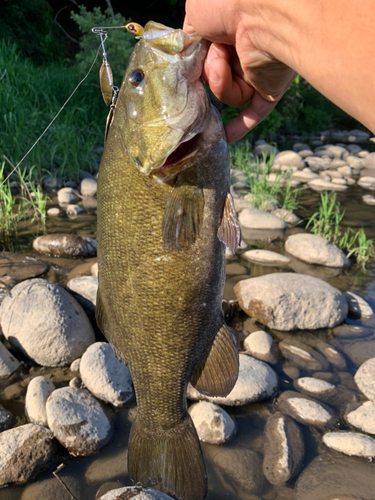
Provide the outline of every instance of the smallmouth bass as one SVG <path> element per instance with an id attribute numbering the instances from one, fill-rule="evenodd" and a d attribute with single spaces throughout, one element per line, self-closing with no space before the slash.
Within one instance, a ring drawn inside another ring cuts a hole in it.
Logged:
<path id="1" fill-rule="evenodd" d="M 186 392 L 189 381 L 204 394 L 225 396 L 232 390 L 238 375 L 238 353 L 235 341 L 224 323 L 221 303 L 225 277 L 225 243 L 234 250 L 240 242 L 239 226 L 229 192 L 230 182 L 229 158 L 225 135 L 219 114 L 210 103 L 201 80 L 202 67 L 209 43 L 199 37 L 149 21 L 144 29 L 143 37 L 136 45 L 129 61 L 114 110 L 107 123 L 105 147 L 98 177 L 98 250 L 99 284 L 96 313 L 98 324 L 118 356 L 123 358 L 131 370 L 139 412 L 130 432 L 128 462 L 129 477 L 136 483 L 153 485 L 180 500 L 203 500 L 207 492 L 207 476 L 198 437 L 187 410 Z"/>

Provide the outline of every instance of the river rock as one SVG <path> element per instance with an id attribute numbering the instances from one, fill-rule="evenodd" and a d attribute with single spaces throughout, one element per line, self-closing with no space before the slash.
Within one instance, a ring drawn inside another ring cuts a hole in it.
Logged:
<path id="1" fill-rule="evenodd" d="M 301 182 L 308 182 L 311 180 L 318 178 L 318 175 L 314 172 L 308 167 L 307 167 L 302 170 L 299 170 L 295 172 L 293 172 L 293 179 L 297 180 Z"/>
<path id="2" fill-rule="evenodd" d="M 350 412 L 346 415 L 346 419 L 349 424 L 359 429 L 363 432 L 375 435 L 375 403 L 371 401 L 366 401 L 360 406 L 355 410 Z"/>
<path id="3" fill-rule="evenodd" d="M 122 406 L 129 403 L 133 398 L 132 380 L 129 368 L 123 362 L 116 358 L 112 348 L 107 342 L 96 342 L 90 346 L 82 356 L 79 369 L 82 380 L 86 387 L 98 398 L 115 406 Z"/>
<path id="4" fill-rule="evenodd" d="M 321 396 L 328 397 L 335 392 L 335 385 L 323 380 L 317 378 L 311 377 L 302 377 L 294 381 L 293 385 L 295 389 L 301 392 L 310 396 L 317 397 Z"/>
<path id="5" fill-rule="evenodd" d="M 82 207 L 78 205 L 73 204 L 69 204 L 66 208 L 66 212 L 69 218 L 75 218 L 79 215 L 86 213 L 85 209 Z"/>
<path id="6" fill-rule="evenodd" d="M 366 458 L 375 457 L 375 439 L 364 434 L 352 432 L 328 432 L 322 437 L 323 441 L 328 447 L 351 456 L 357 456 Z"/>
<path id="7" fill-rule="evenodd" d="M 264 140 L 260 139 L 256 141 L 254 151 L 254 155 L 261 157 L 265 156 L 268 157 L 274 154 L 277 154 L 278 151 L 276 147 L 272 145 L 268 144 L 267 144 Z"/>
<path id="8" fill-rule="evenodd" d="M 69 280 L 67 284 L 67 288 L 73 292 L 75 291 L 74 296 L 84 309 L 87 309 L 93 312 L 95 311 L 96 305 L 98 285 L 98 278 L 93 276 L 81 276 Z"/>
<path id="9" fill-rule="evenodd" d="M 143 490 L 142 488 L 129 486 L 111 490 L 105 494 L 99 497 L 97 500 L 130 500 L 128 499 L 137 500 L 173 500 L 170 496 L 155 490 L 148 488 Z"/>
<path id="10" fill-rule="evenodd" d="M 284 208 L 279 208 L 277 209 L 272 211 L 272 214 L 278 217 L 283 220 L 290 226 L 295 226 L 299 223 L 301 219 L 295 214 L 290 210 L 288 210 Z"/>
<path id="11" fill-rule="evenodd" d="M 91 266 L 91 272 L 92 276 L 97 277 L 98 277 L 98 264 L 97 262 Z"/>
<path id="12" fill-rule="evenodd" d="M 313 277 L 294 273 L 272 273 L 264 276 L 242 280 L 235 285 L 234 291 L 240 306 L 247 314 L 263 324 L 276 329 L 284 331 L 299 329 L 314 329 L 332 327 L 342 323 L 347 316 L 348 306 L 343 294 L 338 290 L 323 281 Z"/>
<path id="13" fill-rule="evenodd" d="M 29 384 L 27 389 L 25 401 L 25 411 L 29 419 L 32 423 L 41 425 L 46 427 L 48 425 L 46 411 L 46 402 L 51 393 L 55 390 L 55 386 L 47 377 L 39 376 L 32 379 Z"/>
<path id="14" fill-rule="evenodd" d="M 289 258 L 281 254 L 271 251 L 259 249 L 249 250 L 240 255 L 241 257 L 251 262 L 273 266 L 284 266 L 291 262 Z"/>
<path id="15" fill-rule="evenodd" d="M 369 304 L 361 297 L 357 295 L 352 292 L 344 292 L 344 296 L 348 303 L 349 308 L 349 312 L 356 316 L 361 317 L 369 317 L 373 315 L 373 311 Z"/>
<path id="16" fill-rule="evenodd" d="M 329 190 L 342 191 L 346 190 L 348 186 L 346 185 L 342 185 L 338 184 L 318 178 L 312 180 L 308 182 L 308 186 L 312 189 L 318 191 Z"/>
<path id="17" fill-rule="evenodd" d="M 0 403 L 0 433 L 6 430 L 11 428 L 13 425 L 15 420 L 12 413 L 4 408 Z"/>
<path id="18" fill-rule="evenodd" d="M 83 257 L 81 258 L 95 257 L 97 252 L 97 244 L 95 240 L 91 238 L 69 234 L 52 234 L 38 237 L 33 242 L 33 249 L 39 253 L 60 257 Z"/>
<path id="19" fill-rule="evenodd" d="M 66 204 L 75 202 L 78 198 L 78 193 L 71 187 L 64 187 L 57 192 L 58 199 L 58 203 L 61 204 Z"/>
<path id="20" fill-rule="evenodd" d="M 232 391 L 225 397 L 209 397 L 199 392 L 189 384 L 188 389 L 188 398 L 195 400 L 205 400 L 220 405 L 237 406 L 260 401 L 270 398 L 274 394 L 278 387 L 278 381 L 277 376 L 273 369 L 263 362 L 244 354 L 240 354 L 239 359 L 239 374 L 238 379 Z"/>
<path id="21" fill-rule="evenodd" d="M 7 253 L 0 253 L 0 279 L 6 277 L 11 277 L 18 281 L 22 281 L 31 278 L 39 276 L 47 272 L 50 266 L 48 263 L 32 257 L 11 253 L 5 252 Z"/>
<path id="22" fill-rule="evenodd" d="M 277 413 L 269 417 L 265 429 L 265 440 L 264 451 L 263 472 L 268 481 L 273 485 L 280 486 L 284 484 L 297 474 L 302 464 L 304 453 L 304 446 L 302 434 L 297 424 L 290 417 Z"/>
<path id="23" fill-rule="evenodd" d="M 300 368 L 315 371 L 326 371 L 329 367 L 329 363 L 324 357 L 324 356 L 308 345 L 296 339 L 285 339 L 279 343 L 279 348 L 285 359 L 290 360 Z"/>
<path id="24" fill-rule="evenodd" d="M 0 340 L 0 380 L 10 377 L 14 373 L 18 370 L 21 366 L 19 362 L 8 350 Z"/>
<path id="25" fill-rule="evenodd" d="M 49 468 L 54 458 L 55 453 L 52 433 L 43 427 L 31 423 L 7 430 L 0 434 L 0 487 L 12 483 L 25 483 L 42 472 Z"/>
<path id="26" fill-rule="evenodd" d="M 260 330 L 250 334 L 250 335 L 246 337 L 243 344 L 244 348 L 251 356 L 269 363 L 275 363 L 276 361 L 274 353 L 273 340 L 271 336 L 265 331 Z"/>
<path id="27" fill-rule="evenodd" d="M 61 214 L 61 210 L 57 207 L 53 207 L 47 210 L 47 215 L 52 217 L 56 217 L 60 215 Z"/>
<path id="28" fill-rule="evenodd" d="M 369 399 L 375 402 L 375 357 L 369 359 L 362 364 L 357 371 L 354 377 L 355 382 L 358 387 L 363 394 Z"/>
<path id="29" fill-rule="evenodd" d="M 299 233 L 288 237 L 285 243 L 285 250 L 295 257 L 310 264 L 315 264 L 333 267 L 342 267 L 348 265 L 349 261 L 343 252 L 338 247 L 327 240 L 326 239 L 316 235 L 305 233 Z"/>
<path id="30" fill-rule="evenodd" d="M 41 279 L 31 279 L 18 284 L 12 290 L 12 294 L 4 299 L 0 309 L 0 323 L 4 334 L 11 344 L 37 363 L 44 366 L 63 366 L 68 365 L 75 359 L 81 356 L 88 346 L 95 341 L 94 333 L 86 314 L 76 300 L 60 285 Z"/>
<path id="31" fill-rule="evenodd" d="M 375 197 L 372 195 L 367 194 L 362 196 L 362 200 L 368 205 L 375 205 Z"/>
<path id="32" fill-rule="evenodd" d="M 369 153 L 364 160 L 364 164 L 365 168 L 370 168 L 368 169 L 375 168 L 375 152 L 371 152 L 373 153 Z"/>
<path id="33" fill-rule="evenodd" d="M 245 228 L 254 229 L 283 229 L 287 228 L 287 223 L 281 219 L 267 212 L 255 208 L 251 209 L 244 208 L 241 212 L 239 216 L 239 224 Z"/>
<path id="34" fill-rule="evenodd" d="M 306 425 L 310 425 L 320 427 L 331 426 L 335 423 L 335 418 L 331 410 L 325 405 L 307 396 L 305 396 L 293 391 L 284 391 L 277 400 L 278 408 L 284 413 L 295 419 L 296 421 Z"/>
<path id="35" fill-rule="evenodd" d="M 343 456 L 326 456 L 322 454 L 316 457 L 307 467 L 302 473 L 297 482 L 295 490 L 295 500 L 372 500 L 374 497 L 374 464 L 370 464 Z"/>
<path id="36" fill-rule="evenodd" d="M 67 387 L 54 390 L 47 401 L 46 408 L 48 425 L 56 438 L 63 446 L 76 455 L 85 456 L 93 454 L 107 444 L 111 438 L 112 432 L 111 425 L 100 404 L 87 390 Z"/>
<path id="37" fill-rule="evenodd" d="M 316 346 L 318 350 L 322 353 L 331 364 L 339 370 L 344 371 L 347 369 L 347 364 L 344 356 L 338 350 L 334 348 L 330 345 L 323 342 L 318 342 Z"/>
<path id="38" fill-rule="evenodd" d="M 284 165 L 288 167 L 297 167 L 298 169 L 302 169 L 306 166 L 302 158 L 297 152 L 289 150 L 285 150 L 275 155 L 273 162 L 273 165 L 278 165 L 276 164 Z"/>
<path id="39" fill-rule="evenodd" d="M 70 370 L 73 372 L 79 372 L 80 368 L 80 366 L 81 358 L 77 358 L 72 362 L 70 366 Z"/>
<path id="40" fill-rule="evenodd" d="M 97 182 L 95 178 L 91 177 L 87 177 L 82 180 L 80 186 L 80 191 L 82 196 L 87 197 L 92 197 L 96 195 L 97 191 Z"/>
<path id="41" fill-rule="evenodd" d="M 230 440 L 235 433 L 236 429 L 235 423 L 225 410 L 214 404 L 209 402 L 202 401 L 191 406 L 190 405 L 189 412 L 200 440 L 212 444 L 221 444 Z"/>

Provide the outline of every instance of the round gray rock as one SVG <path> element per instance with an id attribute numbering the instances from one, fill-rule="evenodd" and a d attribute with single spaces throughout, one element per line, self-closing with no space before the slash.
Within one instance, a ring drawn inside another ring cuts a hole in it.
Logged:
<path id="1" fill-rule="evenodd" d="M 91 197 L 96 195 L 97 191 L 97 182 L 95 178 L 91 178 L 87 177 L 82 180 L 80 186 L 81 195 L 87 197 Z"/>
<path id="2" fill-rule="evenodd" d="M 362 364 L 357 371 L 354 377 L 355 382 L 358 387 L 363 394 L 369 399 L 375 402 L 375 357 L 369 359 Z"/>
<path id="3" fill-rule="evenodd" d="M 81 276 L 69 280 L 67 284 L 67 288 L 72 291 L 75 292 L 74 296 L 85 309 L 89 309 L 95 312 L 97 295 L 98 285 L 98 278 L 93 276 Z"/>
<path id="4" fill-rule="evenodd" d="M 237 406 L 260 401 L 270 398 L 274 394 L 278 387 L 278 379 L 274 370 L 265 363 L 261 361 L 244 354 L 240 354 L 239 359 L 239 372 L 238 379 L 232 391 L 225 397 L 209 397 L 200 393 L 189 384 L 188 389 L 188 398 L 196 400 L 206 400 L 220 405 Z"/>
<path id="5" fill-rule="evenodd" d="M 284 484 L 297 474 L 302 464 L 304 453 L 304 446 L 302 434 L 297 424 L 289 417 L 278 413 L 268 418 L 265 430 L 265 441 L 264 450 L 263 473 L 271 484 L 279 486 Z"/>
<path id="6" fill-rule="evenodd" d="M 79 369 L 82 380 L 85 386 L 98 398 L 115 406 L 122 406 L 130 402 L 133 398 L 132 380 L 129 368 L 121 361 L 117 359 L 111 346 L 105 342 L 96 342 L 88 348 L 82 356 Z"/>
<path id="7" fill-rule="evenodd" d="M 55 390 L 47 400 L 46 408 L 48 425 L 54 435 L 65 448 L 77 455 L 85 456 L 93 454 L 108 443 L 112 434 L 111 425 L 100 404 L 87 390 L 68 387 Z"/>
<path id="8" fill-rule="evenodd" d="M 29 384 L 27 389 L 25 401 L 25 411 L 28 417 L 31 422 L 43 426 L 47 426 L 46 402 L 51 393 L 55 390 L 55 386 L 47 377 L 39 376 L 32 379 Z"/>
<path id="9" fill-rule="evenodd" d="M 40 473 L 49 468 L 55 455 L 54 450 L 52 433 L 43 427 L 33 424 L 27 424 L 8 430 L 6 430 L 0 434 L 0 487 L 12 483 L 25 483 Z"/>
<path id="10" fill-rule="evenodd" d="M 31 279 L 16 285 L 12 290 L 12 294 L 5 298 L 0 309 L 0 319 L 1 327 L 6 338 L 26 355 L 39 364 L 45 366 L 64 366 L 69 364 L 75 359 L 81 356 L 88 346 L 92 344 L 95 339 L 92 327 L 83 309 L 73 297 L 61 286 L 42 279 Z"/>
<path id="11" fill-rule="evenodd" d="M 250 335 L 246 337 L 243 344 L 244 348 L 251 356 L 269 363 L 275 363 L 276 361 L 274 353 L 273 339 L 268 333 L 260 330 L 250 334 Z"/>
<path id="12" fill-rule="evenodd" d="M 13 425 L 15 420 L 12 413 L 4 408 L 0 403 L 0 433 L 6 430 L 11 428 Z"/>
<path id="13" fill-rule="evenodd" d="M 76 191 L 71 187 L 65 187 L 60 189 L 57 193 L 58 199 L 59 204 L 66 204 L 75 202 L 78 199 L 78 195 Z"/>
<path id="14" fill-rule="evenodd" d="M 323 281 L 311 276 L 292 273 L 275 273 L 240 281 L 234 287 L 234 292 L 239 302 L 240 307 L 250 316 L 256 318 L 259 322 L 272 328 L 284 331 L 299 329 L 313 329 L 333 327 L 343 322 L 348 312 L 348 306 L 344 296 L 340 291 Z"/>
<path id="15" fill-rule="evenodd" d="M 284 150 L 286 151 L 282 151 L 276 155 L 275 156 L 273 161 L 273 165 L 278 165 L 276 164 L 284 165 L 288 167 L 296 167 L 299 169 L 305 168 L 305 164 L 302 158 L 297 152 L 289 150 Z"/>
<path id="16" fill-rule="evenodd" d="M 295 257 L 310 264 L 314 264 L 323 265 L 331 267 L 342 267 L 349 264 L 349 261 L 343 252 L 338 247 L 322 237 L 306 233 L 300 233 L 289 236 L 285 244 L 285 250 Z"/>
<path id="17" fill-rule="evenodd" d="M 127 500 L 131 498 L 133 500 L 172 500 L 171 497 L 158 491 L 148 488 L 143 490 L 142 488 L 136 487 L 124 487 L 111 490 L 97 499 L 99 500 Z"/>
<path id="18" fill-rule="evenodd" d="M 212 403 L 203 401 L 192 405 L 189 409 L 189 412 L 200 440 L 212 444 L 221 444 L 230 440 L 234 436 L 236 429 L 235 423 L 225 410 Z"/>
<path id="19" fill-rule="evenodd" d="M 284 266 L 290 262 L 289 258 L 281 254 L 271 251 L 259 249 L 255 249 L 253 250 L 249 250 L 240 255 L 245 259 L 255 263 L 262 264 L 277 266 L 279 265 Z"/>
<path id="20" fill-rule="evenodd" d="M 21 366 L 17 359 L 11 354 L 0 340 L 0 379 L 4 379 L 7 378 L 17 371 Z"/>
<path id="21" fill-rule="evenodd" d="M 284 357 L 292 362 L 300 368 L 315 371 L 323 371 L 329 369 L 329 364 L 325 357 L 314 349 L 306 344 L 296 339 L 285 339 L 279 343 L 279 348 Z"/>
<path id="22" fill-rule="evenodd" d="M 286 391 L 280 395 L 277 401 L 278 406 L 280 410 L 302 424 L 320 427 L 331 426 L 334 424 L 335 418 L 331 410 L 327 406 L 322 404 L 307 396 L 303 396 L 296 392 L 290 391 Z"/>
<path id="23" fill-rule="evenodd" d="M 256 229 L 284 229 L 288 227 L 286 222 L 272 214 L 255 208 L 251 209 L 245 208 L 240 212 L 239 217 L 239 224 L 245 228 Z"/>
<path id="24" fill-rule="evenodd" d="M 302 377 L 294 381 L 294 388 L 305 394 L 312 396 L 329 396 L 335 392 L 335 385 L 323 380 L 317 378 L 311 377 Z"/>
<path id="25" fill-rule="evenodd" d="M 352 292 L 344 292 L 344 295 L 348 303 L 349 308 L 349 312 L 356 316 L 361 317 L 369 317 L 374 314 L 372 309 L 370 305 L 361 297 L 357 295 Z"/>
<path id="26" fill-rule="evenodd" d="M 375 403 L 371 401 L 366 401 L 360 406 L 355 410 L 350 412 L 346 415 L 346 419 L 349 424 L 357 428 L 366 433 L 373 434 L 375 435 Z"/>
<path id="27" fill-rule="evenodd" d="M 364 434 L 352 432 L 328 432 L 322 437 L 323 441 L 328 447 L 351 456 L 357 456 L 367 458 L 371 458 L 375 457 L 375 439 Z"/>
<path id="28" fill-rule="evenodd" d="M 87 237 L 79 236 L 72 234 L 53 234 L 37 237 L 33 242 L 33 248 L 36 252 L 48 255 L 63 257 L 81 257 L 86 258 L 91 257 L 95 257 L 97 253 L 97 245 L 96 240 Z"/>

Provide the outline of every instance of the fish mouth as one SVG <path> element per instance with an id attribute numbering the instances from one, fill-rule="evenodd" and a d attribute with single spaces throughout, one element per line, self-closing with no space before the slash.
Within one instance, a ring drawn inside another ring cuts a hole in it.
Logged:
<path id="1" fill-rule="evenodd" d="M 195 153 L 198 147 L 199 137 L 200 134 L 196 134 L 193 138 L 178 145 L 176 149 L 167 157 L 161 168 L 165 168 L 171 166 L 173 166 L 179 163 L 183 160 Z"/>

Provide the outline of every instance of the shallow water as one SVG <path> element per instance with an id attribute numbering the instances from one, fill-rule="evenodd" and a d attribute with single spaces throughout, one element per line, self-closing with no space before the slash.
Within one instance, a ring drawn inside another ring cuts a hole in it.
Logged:
<path id="1" fill-rule="evenodd" d="M 300 425 L 305 443 L 305 456 L 300 474 L 286 486 L 276 487 L 269 484 L 262 474 L 262 462 L 264 441 L 263 432 L 267 417 L 276 411 L 275 403 L 271 400 L 262 403 L 225 408 L 237 423 L 237 435 L 230 443 L 219 446 L 203 444 L 209 479 L 209 492 L 207 500 L 334 500 L 375 499 L 375 463 L 367 464 L 366 460 L 347 457 L 324 446 L 321 441 L 322 430 Z M 103 483 L 115 483 L 113 487 L 132 484 L 126 472 L 127 444 L 134 405 L 118 409 L 106 407 L 106 411 L 113 418 L 114 436 L 110 443 L 97 454 L 86 458 L 74 458 L 60 447 L 60 459 L 56 464 L 65 463 L 65 468 L 56 474 L 60 481 L 50 472 L 31 484 L 10 487 L 0 490 L 0 500 L 68 499 L 85 500 L 94 499 L 97 491 Z M 273 336 L 275 343 L 287 338 L 297 338 L 314 348 L 318 339 L 327 343 L 346 355 L 348 369 L 344 372 L 334 370 L 321 376 L 357 391 L 353 378 L 358 366 L 367 359 L 375 356 L 375 317 L 364 320 L 348 320 L 346 325 L 315 331 L 282 332 L 268 329 L 248 319 L 244 313 L 237 313 L 229 324 L 237 331 L 240 343 L 246 336 L 242 333 L 244 322 L 248 331 L 266 330 Z M 319 267 L 300 264 L 301 268 L 295 270 L 322 278 L 342 291 L 351 290 L 365 298 L 375 311 L 375 263 L 364 271 L 353 264 L 339 273 Z M 23 404 L 27 385 L 31 377 L 50 374 L 57 387 L 66 385 L 75 375 L 66 368 L 53 369 L 34 366 L 26 374 L 0 382 L 0 402 L 17 416 L 17 424 L 26 423 Z M 353 187 L 337 195 L 345 214 L 344 223 L 354 228 L 364 227 L 368 238 L 375 238 L 375 207 L 365 205 L 360 197 L 369 191 Z M 262 266 L 250 263 L 237 256 L 228 262 L 224 299 L 234 299 L 233 286 L 239 280 L 275 272 L 286 272 L 288 268 Z M 72 221 L 65 216 L 47 219 L 47 233 L 69 232 L 92 237 L 96 237 L 96 216 L 94 207 L 87 213 Z M 73 259 L 47 258 L 43 256 L 42 260 L 48 260 L 52 265 L 45 278 L 63 284 L 76 275 L 90 274 L 90 267 L 97 259 Z M 304 208 L 296 212 L 300 217 L 307 218 L 317 210 L 320 194 L 308 189 L 302 193 L 301 204 Z M 26 223 L 20 230 L 16 251 L 33 256 L 31 244 L 36 228 Z M 257 243 L 256 247 L 283 252 L 283 240 L 288 234 L 300 230 L 295 228 L 275 240 L 270 239 Z M 279 376 L 280 390 L 293 390 L 292 380 L 282 371 L 285 360 L 280 359 L 273 367 Z M 315 486 L 312 479 L 298 479 L 313 460 L 317 478 L 321 478 L 321 485 Z M 352 327 L 362 327 L 362 332 L 353 339 L 344 334 Z M 345 408 L 335 407 L 336 414 L 342 417 Z M 300 376 L 312 376 L 311 372 L 300 370 Z M 347 429 L 346 425 L 341 417 L 340 429 Z M 331 471 L 329 477 L 324 476 L 324 470 Z M 344 481 L 350 476 L 348 486 Z"/>

